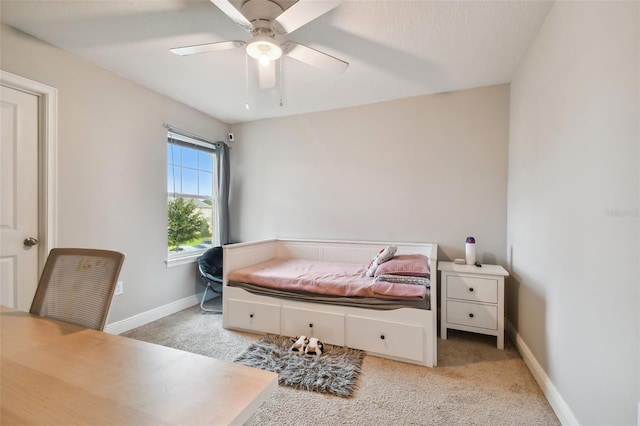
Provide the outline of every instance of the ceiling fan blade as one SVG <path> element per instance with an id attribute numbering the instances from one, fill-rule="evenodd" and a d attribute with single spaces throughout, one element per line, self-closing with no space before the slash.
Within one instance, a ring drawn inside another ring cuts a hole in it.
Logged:
<path id="1" fill-rule="evenodd" d="M 169 49 L 173 53 L 182 56 L 205 53 L 216 51 L 228 50 L 245 46 L 245 42 L 236 40 L 233 41 L 228 41 L 211 43 L 196 45 L 175 48 Z"/>
<path id="2" fill-rule="evenodd" d="M 345 72 L 349 65 L 350 64 L 332 56 L 306 46 L 291 41 L 287 41 L 282 46 L 284 54 L 292 58 L 320 69 L 326 71 L 339 75 Z"/>
<path id="3" fill-rule="evenodd" d="M 269 64 L 265 65 L 259 64 L 258 66 L 259 80 L 259 85 L 261 89 L 267 89 L 272 88 L 276 86 L 276 80 L 275 61 L 269 61 Z"/>
<path id="4" fill-rule="evenodd" d="M 280 34 L 287 34 L 292 32 L 322 15 L 339 5 L 342 2 L 338 0 L 325 0 L 321 1 L 315 0 L 299 0 L 277 17 L 274 22 L 275 26 L 274 31 Z"/>
<path id="5" fill-rule="evenodd" d="M 252 25 L 248 19 L 234 6 L 233 6 L 229 0 L 211 0 L 218 8 L 230 18 L 238 25 L 246 31 L 251 32 L 252 30 Z"/>

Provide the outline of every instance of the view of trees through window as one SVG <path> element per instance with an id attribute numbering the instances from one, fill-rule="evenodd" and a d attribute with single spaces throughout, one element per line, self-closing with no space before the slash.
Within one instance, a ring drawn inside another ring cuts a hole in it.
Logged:
<path id="1" fill-rule="evenodd" d="M 194 252 L 203 251 L 215 245 L 220 245 L 215 241 L 217 235 L 216 206 L 216 179 L 214 171 L 215 152 L 204 148 L 173 143 L 170 138 L 167 147 L 167 159 L 168 167 L 167 171 L 168 217 L 168 246 L 169 256 Z"/>

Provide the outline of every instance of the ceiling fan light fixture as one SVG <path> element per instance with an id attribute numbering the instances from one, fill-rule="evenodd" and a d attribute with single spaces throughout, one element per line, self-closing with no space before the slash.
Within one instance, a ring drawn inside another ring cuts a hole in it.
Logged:
<path id="1" fill-rule="evenodd" d="M 265 35 L 258 35 L 247 42 L 246 51 L 248 55 L 257 60 L 263 65 L 267 65 L 272 61 L 274 61 L 280 58 L 282 54 L 282 50 L 272 37 Z"/>

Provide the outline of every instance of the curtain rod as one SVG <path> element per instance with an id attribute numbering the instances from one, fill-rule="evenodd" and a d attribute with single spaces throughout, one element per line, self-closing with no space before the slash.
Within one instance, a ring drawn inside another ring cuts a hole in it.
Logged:
<path id="1" fill-rule="evenodd" d="M 215 145 L 216 144 L 221 143 L 225 143 L 222 141 L 212 141 L 184 130 L 180 129 L 177 128 L 165 123 L 163 125 L 167 130 L 199 141 Z"/>

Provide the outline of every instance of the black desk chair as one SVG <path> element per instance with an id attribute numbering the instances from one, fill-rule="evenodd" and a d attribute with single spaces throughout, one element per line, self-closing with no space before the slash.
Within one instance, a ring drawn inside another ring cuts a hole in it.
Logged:
<path id="1" fill-rule="evenodd" d="M 216 313 L 222 313 L 222 310 L 209 309 L 204 307 L 204 305 L 208 290 L 210 290 L 215 294 L 214 298 L 222 296 L 223 270 L 223 249 L 220 247 L 214 247 L 206 251 L 198 260 L 198 265 L 200 276 L 206 285 L 200 305 L 201 310 L 205 312 Z"/>

